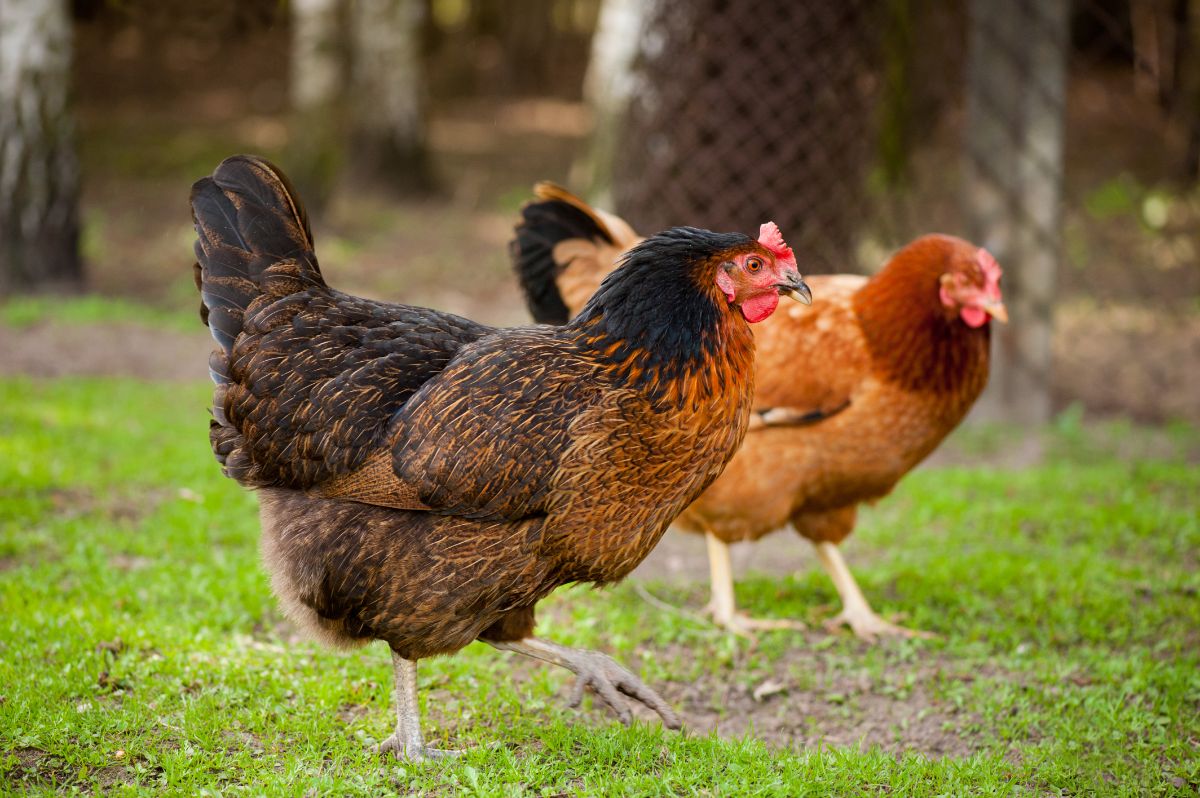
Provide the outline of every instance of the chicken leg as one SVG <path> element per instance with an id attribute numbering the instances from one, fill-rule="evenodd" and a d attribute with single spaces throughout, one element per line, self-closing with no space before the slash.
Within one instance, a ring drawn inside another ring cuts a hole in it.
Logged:
<path id="1" fill-rule="evenodd" d="M 752 637 L 754 631 L 786 629 L 801 630 L 806 629 L 804 622 L 787 619 L 755 619 L 736 611 L 733 574 L 729 546 L 710 532 L 706 532 L 710 568 L 711 598 L 705 609 L 716 625 L 741 636 Z"/>
<path id="2" fill-rule="evenodd" d="M 632 721 L 632 714 L 621 694 L 640 702 L 658 714 L 667 728 L 680 729 L 681 722 L 668 704 L 653 690 L 647 686 L 636 676 L 605 654 L 587 650 L 571 648 L 538 638 L 530 637 L 515 641 L 485 641 L 497 649 L 514 652 L 568 669 L 577 676 L 568 704 L 573 708 L 580 704 L 585 689 L 591 688 L 616 715 L 621 722 L 627 725 Z"/>
<path id="3" fill-rule="evenodd" d="M 459 755 L 458 751 L 436 749 L 425 746 L 421 732 L 416 678 L 417 672 L 417 661 L 403 658 L 393 650 L 394 688 L 397 711 L 397 725 L 394 733 L 379 745 L 379 753 L 390 752 L 400 759 L 416 761 Z"/>
<path id="4" fill-rule="evenodd" d="M 891 623 L 874 612 L 848 568 L 838 545 L 827 541 L 814 543 L 819 559 L 833 581 L 842 601 L 843 609 L 838 615 L 828 621 L 826 627 L 832 629 L 844 624 L 848 625 L 857 637 L 868 642 L 873 642 L 880 636 L 890 636 L 915 637 L 929 639 L 937 636 L 932 633 L 905 628 Z"/>

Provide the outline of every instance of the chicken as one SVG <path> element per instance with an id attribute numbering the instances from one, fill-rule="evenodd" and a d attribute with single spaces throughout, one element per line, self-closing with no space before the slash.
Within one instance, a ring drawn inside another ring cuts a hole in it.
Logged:
<path id="1" fill-rule="evenodd" d="M 873 611 L 846 565 L 838 545 L 854 530 L 857 505 L 881 499 L 961 421 L 985 386 L 988 374 L 989 319 L 1008 320 L 999 289 L 1000 268 L 987 252 L 957 238 L 929 234 L 905 246 L 872 278 L 848 275 L 809 277 L 817 300 L 777 315 L 756 329 L 758 379 L 750 430 L 744 445 L 722 476 L 676 520 L 679 529 L 707 535 L 712 595 L 708 610 L 718 624 L 736 632 L 803 626 L 799 622 L 750 619 L 736 612 L 728 543 L 756 539 L 788 524 L 811 542 L 839 592 L 843 608 L 829 626 L 848 624 L 856 635 L 869 641 L 880 635 L 919 634 L 887 622 Z M 561 324 L 577 313 L 626 251 L 640 240 L 626 222 L 593 208 L 563 189 L 545 182 L 536 188 L 536 200 L 526 205 L 510 250 L 532 314 L 540 322 Z"/>
<path id="2" fill-rule="evenodd" d="M 589 687 L 626 723 L 632 715 L 621 694 L 647 705 L 672 729 L 680 723 L 668 705 L 635 676 L 605 655 L 568 648 L 533 636 L 535 604 L 558 586 L 574 582 L 611 583 L 627 575 L 656 544 L 672 519 L 719 474 L 745 435 L 753 389 L 753 339 L 748 322 L 770 316 L 782 293 L 807 294 L 792 254 L 773 225 L 765 225 L 760 243 L 746 236 L 679 227 L 645 240 L 568 326 L 495 329 L 440 311 L 356 298 L 328 288 L 319 270 L 304 209 L 278 168 L 254 157 L 237 156 L 225 161 L 191 190 L 202 314 L 218 345 L 209 362 L 215 389 L 210 428 L 211 446 L 226 475 L 259 492 L 264 560 L 284 610 L 301 626 L 330 644 L 349 645 L 381 639 L 392 649 L 397 707 L 396 731 L 380 747 L 410 760 L 440 755 L 421 738 L 416 695 L 416 661 L 456 651 L 476 640 L 568 668 L 576 674 L 574 701 Z"/>

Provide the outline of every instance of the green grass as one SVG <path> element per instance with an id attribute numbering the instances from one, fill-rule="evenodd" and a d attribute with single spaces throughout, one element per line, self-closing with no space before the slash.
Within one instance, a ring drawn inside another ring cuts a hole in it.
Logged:
<path id="1" fill-rule="evenodd" d="M 770 744 L 749 733 L 733 738 L 664 732 L 655 722 L 622 728 L 597 709 L 579 713 L 562 705 L 563 672 L 516 662 L 477 643 L 457 656 L 421 663 L 425 734 L 437 745 L 476 746 L 457 761 L 413 766 L 380 760 L 367 749 L 390 731 L 390 665 L 381 645 L 340 653 L 295 640 L 277 612 L 258 561 L 255 499 L 221 477 L 207 449 L 207 388 L 98 380 L 4 381 L 0 390 L 0 791 L 172 794 L 373 795 L 377 794 L 1066 795 L 1190 795 L 1200 787 L 1200 475 L 1189 461 L 1200 437 L 1192 427 L 1147 432 L 1125 424 L 1096 429 L 1069 417 L 1049 434 L 1047 463 L 1021 472 L 977 467 L 918 471 L 877 508 L 866 511 L 849 553 L 865 590 L 885 611 L 907 610 L 907 624 L 936 631 L 942 639 L 864 647 L 845 635 L 772 633 L 751 648 L 681 614 L 654 609 L 631 587 L 561 590 L 543 606 L 541 632 L 566 643 L 601 648 L 638 667 L 648 682 L 677 697 L 696 685 L 711 689 L 711 712 L 735 728 L 750 710 Z M 820 620 L 832 613 L 836 595 L 824 574 L 807 569 L 788 579 L 752 577 L 738 583 L 739 599 L 753 613 Z M 915 713 L 894 723 L 890 747 L 790 745 L 779 724 L 852 727 L 879 706 Z M 932 713 L 957 749 L 942 758 L 922 753 L 919 714 Z M 789 695 L 753 705 L 743 691 L 771 677 L 788 681 Z M 651 590 L 677 605 L 704 597 L 703 573 L 694 586 L 651 585 Z M 1004 436 L 967 434 L 964 439 L 981 457 Z M 790 702 L 803 698 L 817 707 L 803 718 Z"/>
<path id="2" fill-rule="evenodd" d="M 19 328 L 47 322 L 67 324 L 105 324 L 118 321 L 185 332 L 196 332 L 198 317 L 190 301 L 186 311 L 174 311 L 124 299 L 105 297 L 93 293 L 76 297 L 50 296 L 25 296 L 12 298 L 0 303 L 0 324 Z M 189 289 L 195 293 L 189 277 Z"/>

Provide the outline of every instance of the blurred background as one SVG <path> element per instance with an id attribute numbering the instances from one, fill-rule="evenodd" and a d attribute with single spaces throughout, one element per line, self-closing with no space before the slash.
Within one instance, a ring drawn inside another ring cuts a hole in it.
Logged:
<path id="1" fill-rule="evenodd" d="M 229 154 L 254 151 L 282 165 L 310 205 L 323 270 L 335 286 L 357 294 L 437 307 L 500 325 L 527 321 L 505 249 L 519 208 L 537 179 L 552 179 L 619 213 L 644 234 L 679 223 L 749 231 L 768 218 L 779 222 L 807 272 L 873 271 L 897 245 L 930 230 L 962 235 L 990 248 L 1003 265 L 1011 324 L 995 329 L 997 361 L 981 417 L 1039 423 L 1067 410 L 1157 423 L 1200 418 L 1200 0 L 789 0 L 228 0 L 3 0 L 0 4 L 0 373 L 130 375 L 150 378 L 205 379 L 209 341 L 195 314 L 188 187 Z"/>

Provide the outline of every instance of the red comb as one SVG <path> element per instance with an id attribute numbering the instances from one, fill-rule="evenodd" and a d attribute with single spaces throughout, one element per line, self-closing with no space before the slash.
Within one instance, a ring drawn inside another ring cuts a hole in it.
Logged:
<path id="1" fill-rule="evenodd" d="M 768 222 L 761 225 L 758 242 L 773 253 L 777 259 L 795 263 L 794 251 L 786 244 L 778 227 L 774 222 Z"/>

